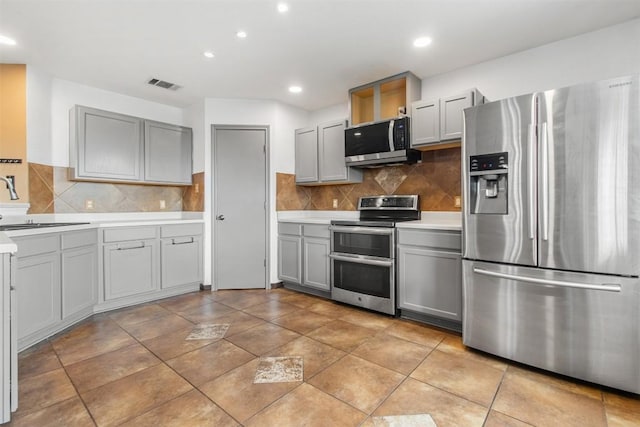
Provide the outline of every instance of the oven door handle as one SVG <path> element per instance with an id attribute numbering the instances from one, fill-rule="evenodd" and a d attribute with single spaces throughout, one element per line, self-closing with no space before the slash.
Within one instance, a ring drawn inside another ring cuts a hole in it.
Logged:
<path id="1" fill-rule="evenodd" d="M 338 226 L 329 226 L 330 231 L 350 233 L 368 234 L 379 235 L 392 235 L 394 231 L 394 228 L 386 228 L 364 227 L 356 226 L 352 227 Z"/>
<path id="2" fill-rule="evenodd" d="M 357 256 L 349 256 L 333 254 L 329 254 L 329 258 L 340 261 L 351 262 L 355 263 L 386 267 L 392 267 L 394 263 L 393 259 L 391 261 L 374 259 L 367 257 Z"/>

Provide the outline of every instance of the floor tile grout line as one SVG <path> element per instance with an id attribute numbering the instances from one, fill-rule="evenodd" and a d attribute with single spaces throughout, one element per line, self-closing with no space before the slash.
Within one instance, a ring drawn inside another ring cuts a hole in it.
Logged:
<path id="1" fill-rule="evenodd" d="M 186 382 L 194 388 L 174 398 L 167 401 L 153 406 L 143 413 L 127 419 L 122 420 L 117 424 L 121 424 L 130 420 L 132 420 L 143 414 L 151 411 L 193 390 L 196 390 L 203 395 L 226 414 L 230 416 L 232 419 L 237 420 L 230 415 L 222 408 L 214 402 L 204 393 L 197 387 L 186 378 L 184 377 L 171 366 L 161 356 L 145 345 L 143 341 L 139 340 L 118 324 L 119 327 L 140 345 L 144 347 L 148 351 L 152 354 L 164 365 L 181 378 Z M 115 381 L 118 381 L 150 368 L 158 365 L 154 365 L 135 372 L 125 376 L 116 380 Z M 93 421 L 93 417 L 86 406 L 86 404 L 78 392 L 79 397 L 85 406 L 85 407 L 91 416 Z M 114 381 L 104 384 L 100 387 L 113 383 Z M 187 352 L 175 357 L 181 356 L 191 352 Z M 192 350 L 193 352 L 204 347 L 200 347 L 200 348 Z M 164 307 L 162 307 L 170 311 L 172 311 Z M 177 315 L 177 313 L 173 312 L 172 313 Z M 209 345 L 214 344 L 213 343 L 207 344 Z M 216 342 L 220 340 L 217 340 L 213 342 Z M 94 419 L 94 423 L 97 424 Z"/>
<path id="2" fill-rule="evenodd" d="M 56 355 L 60 364 L 68 380 L 71 384 L 75 392 L 78 399 L 79 399 L 95 426 L 98 426 L 98 424 L 82 396 L 78 389 L 76 385 L 71 378 L 68 372 L 66 366 L 62 362 L 58 353 L 54 346 L 52 344 L 52 349 Z"/>

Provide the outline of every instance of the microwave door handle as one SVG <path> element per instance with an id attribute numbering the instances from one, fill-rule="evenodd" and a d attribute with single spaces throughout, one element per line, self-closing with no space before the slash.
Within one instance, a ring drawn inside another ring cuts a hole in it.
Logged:
<path id="1" fill-rule="evenodd" d="M 391 152 L 395 151 L 394 130 L 394 120 L 390 120 L 389 122 L 388 135 L 389 151 Z"/>

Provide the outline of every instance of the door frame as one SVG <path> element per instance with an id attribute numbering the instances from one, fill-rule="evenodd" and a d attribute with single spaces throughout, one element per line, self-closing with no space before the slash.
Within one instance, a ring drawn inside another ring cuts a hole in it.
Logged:
<path id="1" fill-rule="evenodd" d="M 212 280 L 212 290 L 218 290 L 218 284 L 217 277 L 218 273 L 216 256 L 219 244 L 216 231 L 218 227 L 217 220 L 215 219 L 218 199 L 218 173 L 216 165 L 217 153 L 217 149 L 216 130 L 263 130 L 265 133 L 265 156 L 264 160 L 265 170 L 264 183 L 265 207 L 264 211 L 265 231 L 265 264 L 264 289 L 270 289 L 270 240 L 271 233 L 270 229 L 271 215 L 270 184 L 270 125 L 231 125 L 211 124 L 211 140 L 212 144 L 211 157 L 211 167 L 213 172 L 211 175 L 212 203 L 210 217 L 212 225 L 211 230 L 212 252 L 211 250 Z"/>

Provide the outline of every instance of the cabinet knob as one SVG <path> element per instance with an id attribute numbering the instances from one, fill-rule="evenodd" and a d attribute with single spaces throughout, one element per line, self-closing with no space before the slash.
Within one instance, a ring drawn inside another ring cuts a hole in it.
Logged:
<path id="1" fill-rule="evenodd" d="M 216 215 L 216 220 L 223 221 L 225 219 L 224 216 L 225 215 L 218 215 L 217 217 Z"/>

